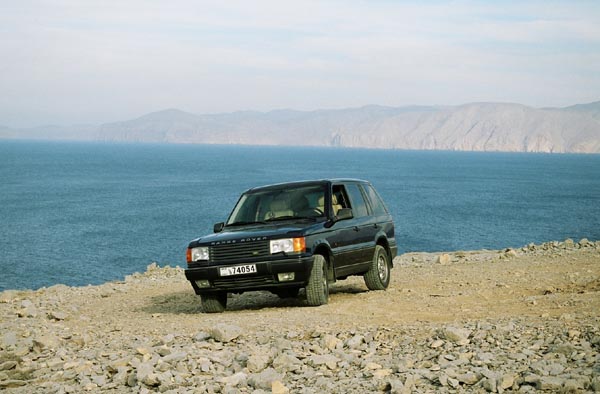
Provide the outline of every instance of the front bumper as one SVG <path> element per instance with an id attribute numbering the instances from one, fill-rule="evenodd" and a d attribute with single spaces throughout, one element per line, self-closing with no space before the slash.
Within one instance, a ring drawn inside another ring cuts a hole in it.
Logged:
<path id="1" fill-rule="evenodd" d="M 225 291 L 234 293 L 247 291 L 262 290 L 269 290 L 278 288 L 293 287 L 303 287 L 307 284 L 313 264 L 313 256 L 298 256 L 274 260 L 262 261 L 248 263 L 244 262 L 231 262 L 226 264 L 212 265 L 200 267 L 189 268 L 185 270 L 185 276 L 190 282 L 196 294 Z M 243 264 L 255 264 L 257 273 L 229 276 L 220 276 L 219 271 L 220 267 L 240 265 Z M 278 279 L 278 273 L 294 272 L 294 280 L 281 282 Z M 204 287 L 200 288 L 195 282 L 199 280 L 208 280 L 210 283 L 210 287 Z"/>

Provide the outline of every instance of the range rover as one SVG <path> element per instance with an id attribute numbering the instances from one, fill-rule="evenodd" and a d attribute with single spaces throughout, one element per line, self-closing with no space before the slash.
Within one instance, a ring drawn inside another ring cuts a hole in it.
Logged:
<path id="1" fill-rule="evenodd" d="M 393 258 L 397 253 L 393 220 L 381 197 L 369 182 L 355 179 L 327 179 L 276 184 L 254 188 L 244 191 L 226 221 L 214 224 L 213 233 L 190 241 L 187 251 L 187 267 L 185 274 L 196 294 L 201 296 L 203 310 L 208 313 L 221 312 L 226 308 L 228 293 L 240 293 L 258 290 L 268 290 L 282 297 L 296 297 L 304 287 L 307 305 L 316 306 L 327 304 L 329 295 L 329 284 L 352 275 L 362 275 L 369 290 L 385 290 L 389 284 Z"/>

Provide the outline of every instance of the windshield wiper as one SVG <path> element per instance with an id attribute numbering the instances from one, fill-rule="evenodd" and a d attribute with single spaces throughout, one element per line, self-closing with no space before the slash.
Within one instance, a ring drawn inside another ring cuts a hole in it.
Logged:
<path id="1" fill-rule="evenodd" d="M 282 216 L 278 217 L 270 218 L 266 220 L 267 222 L 278 221 L 289 220 L 297 218 L 294 216 L 288 215 L 286 216 Z"/>
<path id="2" fill-rule="evenodd" d="M 259 224 L 266 224 L 266 222 L 262 221 L 237 221 L 239 222 L 235 222 L 227 224 L 226 226 L 238 226 L 242 225 Z"/>
<path id="3" fill-rule="evenodd" d="M 280 221 L 289 220 L 307 220 L 316 221 L 316 217 L 296 216 L 280 216 L 282 217 L 271 218 L 266 220 L 266 222 Z"/>
<path id="4" fill-rule="evenodd" d="M 289 215 L 273 218 L 268 219 L 264 221 L 241 221 L 230 223 L 226 225 L 227 227 L 232 226 L 252 225 L 255 224 L 267 224 L 267 222 L 283 221 L 288 220 L 309 220 L 315 222 L 317 221 L 317 217 L 301 216 L 294 216 Z"/>

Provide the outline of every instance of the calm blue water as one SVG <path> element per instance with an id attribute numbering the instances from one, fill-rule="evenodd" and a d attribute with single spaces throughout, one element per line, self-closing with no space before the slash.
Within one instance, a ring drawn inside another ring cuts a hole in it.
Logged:
<path id="1" fill-rule="evenodd" d="M 0 141 L 0 290 L 10 288 L 37 288 L 58 283 L 73 285 L 97 284 L 143 270 L 150 263 L 185 266 L 185 251 L 188 241 L 212 230 L 212 223 L 225 220 L 241 192 L 249 187 L 283 181 L 331 177 L 351 177 L 369 179 L 380 192 L 395 218 L 400 252 L 516 247 L 532 242 L 581 238 L 600 239 L 600 155 L 558 155 L 358 150 L 307 148 L 76 143 Z"/>

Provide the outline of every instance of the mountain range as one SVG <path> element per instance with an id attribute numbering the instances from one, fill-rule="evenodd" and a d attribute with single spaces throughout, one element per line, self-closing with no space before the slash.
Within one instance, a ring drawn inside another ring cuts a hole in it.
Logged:
<path id="1" fill-rule="evenodd" d="M 514 103 L 473 103 L 456 106 L 420 106 L 390 107 L 371 105 L 358 108 L 307 111 L 287 110 L 275 110 L 268 112 L 244 111 L 229 113 L 198 115 L 175 109 L 171 109 L 150 113 L 135 119 L 98 125 L 58 126 L 49 126 L 26 129 L 13 129 L 0 126 L 0 138 L 90 140 L 114 142 L 132 142 L 312 146 L 425 150 L 494 151 L 565 153 L 600 153 L 600 101 L 592 103 L 575 105 L 563 108 L 534 108 Z"/>

